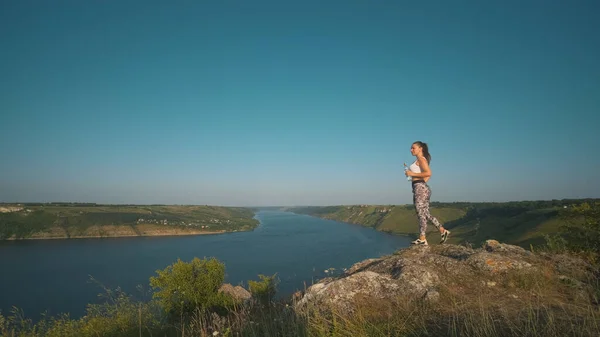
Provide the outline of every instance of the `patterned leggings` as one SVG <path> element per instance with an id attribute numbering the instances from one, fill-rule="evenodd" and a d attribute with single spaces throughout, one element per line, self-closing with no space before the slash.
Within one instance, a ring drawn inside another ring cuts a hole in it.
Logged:
<path id="1" fill-rule="evenodd" d="M 424 237 L 426 233 L 428 220 L 432 222 L 436 228 L 440 229 L 440 222 L 434 217 L 430 213 L 429 209 L 429 205 L 431 194 L 431 190 L 426 183 L 421 182 L 413 184 L 413 200 L 417 214 L 419 222 L 420 235 Z"/>

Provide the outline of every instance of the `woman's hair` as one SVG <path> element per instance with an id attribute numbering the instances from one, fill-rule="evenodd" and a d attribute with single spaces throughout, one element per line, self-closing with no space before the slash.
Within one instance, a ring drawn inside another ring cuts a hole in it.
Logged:
<path id="1" fill-rule="evenodd" d="M 417 141 L 412 144 L 416 144 L 422 148 L 423 156 L 427 159 L 428 163 L 428 165 L 431 161 L 431 156 L 429 152 L 427 143 L 426 143 L 419 141 Z"/>

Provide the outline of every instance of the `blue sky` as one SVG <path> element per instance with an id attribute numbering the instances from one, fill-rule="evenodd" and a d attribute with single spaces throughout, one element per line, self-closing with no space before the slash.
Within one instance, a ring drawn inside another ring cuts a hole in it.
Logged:
<path id="1" fill-rule="evenodd" d="M 363 203 L 400 204 L 412 202 L 411 189 L 403 174 L 402 163 L 413 160 L 408 149 L 413 141 L 422 140 L 431 145 L 433 201 L 500 201 L 600 197 L 600 135 L 600 21 L 596 20 L 600 5 L 595 1 L 181 1 L 169 5 L 167 1 L 45 1 L 9 0 L 0 2 L 0 202 L 53 201 L 235 205 L 330 205 Z"/>

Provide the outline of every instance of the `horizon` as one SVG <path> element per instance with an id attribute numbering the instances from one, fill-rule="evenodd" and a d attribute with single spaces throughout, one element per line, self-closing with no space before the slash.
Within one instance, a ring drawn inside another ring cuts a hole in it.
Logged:
<path id="1" fill-rule="evenodd" d="M 89 204 L 97 206 L 199 206 L 212 207 L 253 208 L 283 208 L 320 207 L 356 206 L 412 206 L 412 203 L 404 204 L 341 204 L 319 205 L 312 205 L 308 204 L 304 205 L 268 205 L 258 206 L 254 205 L 241 206 L 229 205 L 207 204 L 150 204 L 128 203 L 101 203 L 87 202 L 65 201 L 37 202 L 36 201 L 26 202 L 22 201 L 20 202 L 0 202 L 0 205 L 15 205 L 38 204 Z M 445 204 L 446 203 L 468 203 L 472 204 L 489 203 L 491 204 L 496 203 L 500 204 L 507 203 L 535 202 L 560 201 L 600 201 L 600 198 L 588 198 L 572 199 L 568 198 L 566 199 L 551 199 L 529 200 L 490 201 L 467 201 L 463 200 L 459 201 L 438 201 L 432 200 L 431 203 L 432 208 L 437 203 Z"/>
<path id="2" fill-rule="evenodd" d="M 600 22 L 596 17 L 600 2 L 584 0 L 571 3 L 504 1 L 500 3 L 463 2 L 464 8 L 441 0 L 433 3 L 336 1 L 287 4 L 272 0 L 167 5 L 154 2 L 83 3 L 64 0 L 44 3 L 11 0 L 0 3 L 0 72 L 5 80 L 0 83 L 0 203 L 55 202 L 68 199 L 83 203 L 126 204 L 205 205 L 235 207 L 288 207 L 273 204 L 312 206 L 353 205 L 412 205 L 412 192 L 401 165 L 415 161 L 408 150 L 414 141 L 428 142 L 432 157 L 431 202 L 500 202 L 600 198 L 598 131 L 600 124 Z"/>

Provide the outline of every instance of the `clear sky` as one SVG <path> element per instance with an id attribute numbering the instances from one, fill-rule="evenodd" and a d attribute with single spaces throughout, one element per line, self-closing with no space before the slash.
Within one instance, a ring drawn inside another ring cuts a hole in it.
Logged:
<path id="1" fill-rule="evenodd" d="M 399 1 L 317 0 L 289 1 L 79 1 L 3 0 L 0 6 L 0 202 L 53 201 L 235 205 L 243 206 L 280 205 L 395 204 L 412 203 L 411 188 L 403 173 L 402 163 L 414 160 L 408 149 L 415 140 L 427 141 L 432 155 L 432 201 L 500 201 L 600 197 L 600 1 Z"/>

